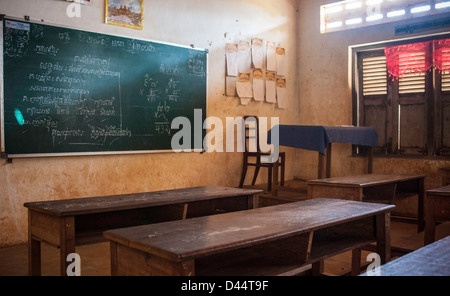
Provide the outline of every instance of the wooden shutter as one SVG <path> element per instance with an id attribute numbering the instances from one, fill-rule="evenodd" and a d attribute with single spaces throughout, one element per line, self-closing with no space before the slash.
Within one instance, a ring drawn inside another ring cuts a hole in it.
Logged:
<path id="1" fill-rule="evenodd" d="M 390 120 L 389 120 L 387 88 L 387 74 L 386 59 L 383 50 L 358 53 L 358 63 L 359 95 L 359 126 L 371 126 L 378 132 L 378 146 L 375 152 L 385 152 L 387 147 L 388 137 L 387 133 Z"/>
<path id="2" fill-rule="evenodd" d="M 440 153 L 446 155 L 450 155 L 450 70 L 447 70 L 440 73 L 441 77 L 441 84 L 440 99 L 437 104 L 437 110 L 438 116 L 440 115 L 439 121 L 443 124 L 436 129 L 440 130 L 439 141 L 438 149 Z M 442 59 L 450 62 L 450 51 L 444 51 L 443 54 L 448 55 Z"/>
<path id="3" fill-rule="evenodd" d="M 399 66 L 401 70 L 406 71 L 406 74 L 398 79 L 398 90 L 399 98 L 398 119 L 399 127 L 398 148 L 401 153 L 410 154 L 422 154 L 426 152 L 427 134 L 428 121 L 427 120 L 427 89 L 428 91 L 427 81 L 429 73 L 417 73 L 408 71 L 408 69 L 417 64 L 426 65 L 426 51 L 414 53 L 412 59 L 410 53 L 406 59 L 402 60 L 402 56 L 399 57 Z M 425 50 L 431 50 L 430 47 Z"/>

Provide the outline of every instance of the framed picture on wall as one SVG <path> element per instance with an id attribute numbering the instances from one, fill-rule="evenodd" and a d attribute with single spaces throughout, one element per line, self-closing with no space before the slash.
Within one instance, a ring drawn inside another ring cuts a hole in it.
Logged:
<path id="1" fill-rule="evenodd" d="M 110 24 L 121 26 L 137 29 L 143 29 L 143 0 L 105 0 L 105 5 L 106 9 L 105 16 L 105 23 Z"/>

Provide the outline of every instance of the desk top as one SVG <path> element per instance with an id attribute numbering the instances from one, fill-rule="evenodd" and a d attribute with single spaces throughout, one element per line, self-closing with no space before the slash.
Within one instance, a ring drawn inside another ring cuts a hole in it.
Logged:
<path id="1" fill-rule="evenodd" d="M 57 216 L 68 216 L 106 212 L 112 211 L 133 209 L 184 203 L 237 196 L 241 196 L 257 194 L 263 192 L 263 190 L 246 189 L 216 186 L 205 186 L 180 189 L 150 192 L 96 197 L 51 201 L 46 201 L 25 203 L 24 206 L 28 208 L 45 214 Z"/>
<path id="2" fill-rule="evenodd" d="M 380 267 L 380 275 L 383 276 L 450 276 L 450 236 L 426 246 L 415 251 L 407 254 Z M 368 272 L 361 275 L 364 276 L 368 276 Z"/>
<path id="3" fill-rule="evenodd" d="M 439 195 L 450 196 L 450 185 L 446 186 L 438 188 L 427 190 L 427 193 L 432 193 L 434 195 Z"/>
<path id="4" fill-rule="evenodd" d="M 304 233 L 346 222 L 363 218 L 392 210 L 395 206 L 383 204 L 367 203 L 334 199 L 318 199 L 309 200 L 243 211 L 196 218 L 180 221 L 175 221 L 128 228 L 117 229 L 104 232 L 105 238 L 133 248 L 177 262 L 214 254 L 220 252 L 233 250 Z"/>
<path id="5" fill-rule="evenodd" d="M 279 145 L 315 151 L 325 154 L 327 148 L 329 143 L 343 143 L 367 146 L 377 146 L 378 142 L 378 133 L 371 127 L 336 126 L 319 126 L 297 125 L 278 125 L 279 129 Z M 270 144 L 271 138 L 271 131 L 269 131 L 268 140 Z"/>
<path id="6" fill-rule="evenodd" d="M 421 179 L 426 177 L 426 175 L 395 175 L 373 174 L 363 174 L 363 175 L 340 177 L 311 180 L 308 181 L 308 184 L 316 184 L 332 186 L 355 187 L 367 187 L 386 184 L 405 181 Z"/>

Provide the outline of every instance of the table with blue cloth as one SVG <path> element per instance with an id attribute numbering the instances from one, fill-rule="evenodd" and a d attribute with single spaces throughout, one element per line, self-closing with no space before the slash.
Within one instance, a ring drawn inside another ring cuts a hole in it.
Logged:
<path id="1" fill-rule="evenodd" d="M 279 131 L 279 145 L 319 152 L 318 178 L 323 178 L 323 169 L 324 159 L 326 156 L 326 178 L 331 178 L 331 143 L 344 143 L 369 147 L 368 160 L 368 172 L 372 174 L 373 164 L 373 152 L 372 147 L 377 146 L 378 142 L 378 135 L 374 128 L 370 127 L 338 126 L 320 126 L 298 125 L 278 125 Z M 268 135 L 268 141 L 271 141 L 271 129 Z"/>

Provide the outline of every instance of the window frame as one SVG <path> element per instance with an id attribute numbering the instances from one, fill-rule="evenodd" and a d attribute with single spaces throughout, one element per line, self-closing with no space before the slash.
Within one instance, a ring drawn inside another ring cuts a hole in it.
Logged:
<path id="1" fill-rule="evenodd" d="M 393 116 L 392 111 L 392 106 L 397 106 L 404 95 L 398 93 L 398 82 L 393 83 L 387 74 L 388 86 L 388 91 L 386 101 L 391 106 L 387 108 L 387 113 L 386 132 L 385 143 L 381 143 L 381 146 L 374 150 L 375 155 L 383 155 L 397 157 L 415 157 L 419 158 L 430 157 L 437 157 L 441 156 L 447 159 L 450 157 L 450 149 L 443 148 L 444 144 L 442 134 L 444 132 L 443 121 L 444 104 L 449 104 L 450 100 L 450 91 L 443 92 L 440 87 L 441 81 L 441 75 L 438 71 L 433 69 L 432 74 L 426 76 L 425 86 L 426 88 L 424 119 L 426 124 L 424 135 L 424 152 L 416 154 L 403 154 L 400 146 L 400 151 L 397 150 L 398 144 L 398 116 Z M 359 61 L 361 55 L 379 54 L 384 46 L 391 46 L 442 39 L 450 38 L 450 32 L 442 33 L 425 36 L 408 38 L 392 41 L 379 42 L 365 45 L 349 46 L 349 53 L 351 61 L 352 112 L 352 124 L 359 127 L 360 117 L 360 105 L 362 101 L 363 92 L 362 87 L 362 82 L 360 83 L 360 73 L 362 65 Z M 364 154 L 365 150 L 353 145 L 353 155 Z M 391 141 L 389 141 L 389 135 L 395 135 Z M 436 116 L 435 112 L 441 112 L 440 116 Z M 436 85 L 433 89 L 434 82 Z"/>

